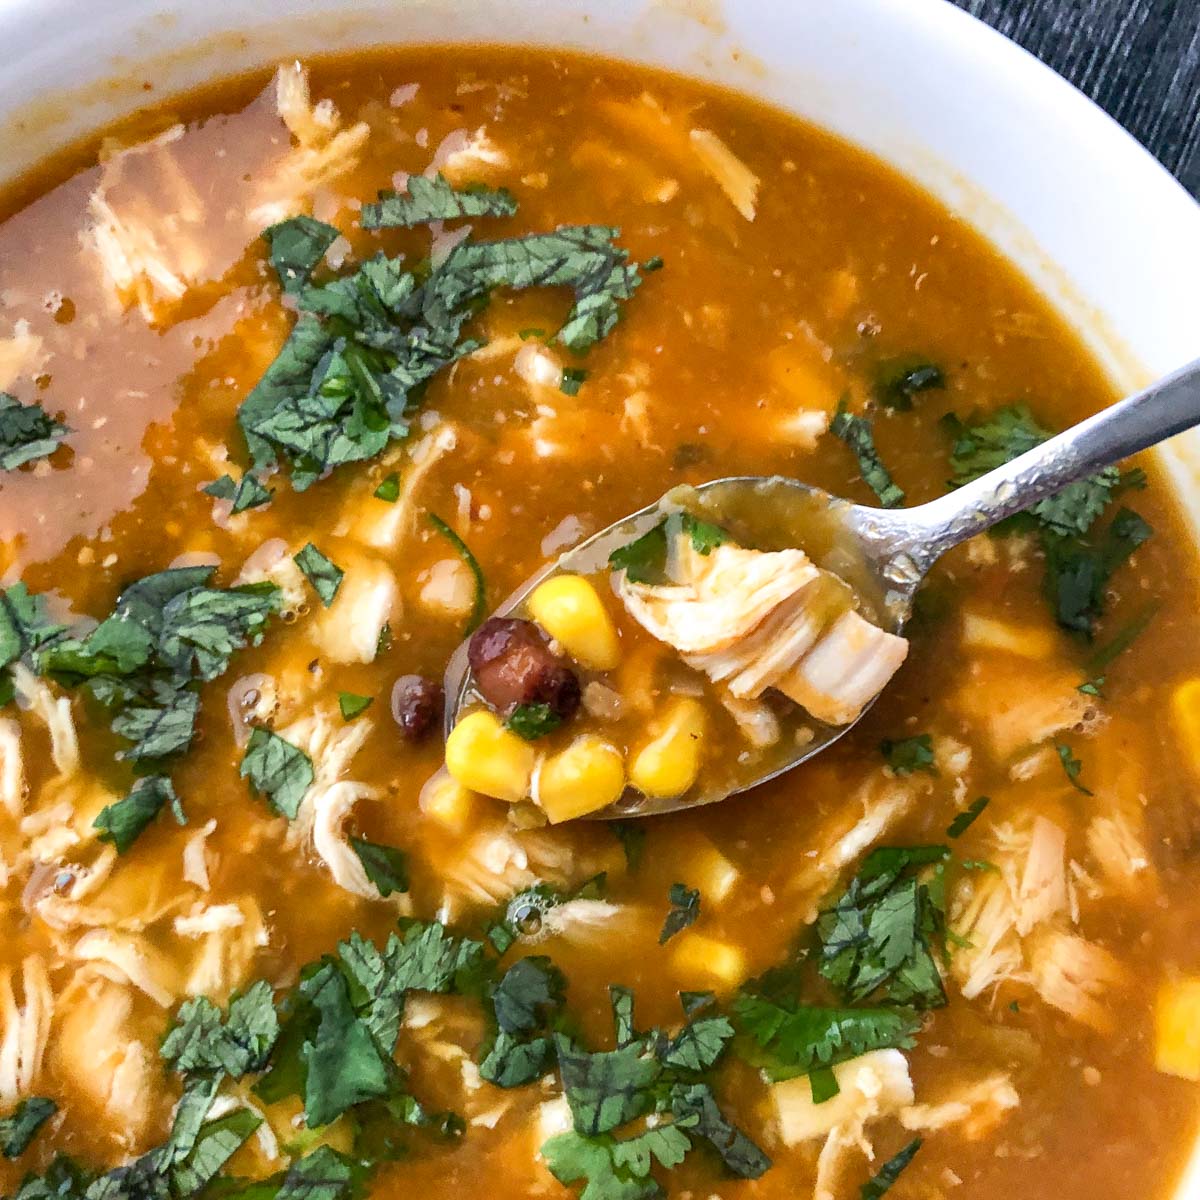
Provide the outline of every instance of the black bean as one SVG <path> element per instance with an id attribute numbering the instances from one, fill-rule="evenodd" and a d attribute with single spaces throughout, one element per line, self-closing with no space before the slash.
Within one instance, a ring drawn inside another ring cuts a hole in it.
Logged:
<path id="1" fill-rule="evenodd" d="M 421 740 L 441 721 L 444 707 L 444 695 L 442 686 L 437 682 L 421 675 L 411 674 L 397 678 L 391 693 L 391 711 L 405 738 L 411 741 Z"/>
<path id="2" fill-rule="evenodd" d="M 553 651 L 544 632 L 531 621 L 512 618 L 493 617 L 486 621 L 473 636 L 469 645 L 468 658 L 475 685 L 485 700 L 505 715 L 521 705 L 545 704 L 563 720 L 571 718 L 579 707 L 581 691 L 577 675 Z"/>

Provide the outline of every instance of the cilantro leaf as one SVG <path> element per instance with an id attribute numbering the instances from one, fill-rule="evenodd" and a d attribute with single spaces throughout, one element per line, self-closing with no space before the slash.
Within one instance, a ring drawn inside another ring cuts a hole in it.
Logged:
<path id="1" fill-rule="evenodd" d="M 573 367 L 566 367 L 562 369 L 560 391 L 567 396 L 576 396 L 579 392 L 582 385 L 591 373 L 584 369 Z"/>
<path id="2" fill-rule="evenodd" d="M 326 1125 L 359 1101 L 386 1096 L 391 1089 L 394 1069 L 390 1056 L 386 1058 L 367 1027 L 359 1018 L 351 1005 L 346 978 L 331 961 L 301 982 L 300 990 L 319 1013 L 317 1028 L 311 1039 L 305 1042 L 301 1054 L 307 1070 L 304 1096 L 306 1120 L 310 1127 Z"/>
<path id="3" fill-rule="evenodd" d="M 726 1017 L 719 1015 L 693 1017 L 665 1047 L 659 1056 L 665 1066 L 698 1072 L 710 1069 L 719 1060 L 734 1033 L 734 1028 Z"/>
<path id="4" fill-rule="evenodd" d="M 292 820 L 297 816 L 302 799 L 315 778 L 312 762 L 308 755 L 275 733 L 263 727 L 256 727 L 252 732 L 238 772 L 248 780 L 252 788 L 265 796 L 274 810 Z"/>
<path id="5" fill-rule="evenodd" d="M 406 194 L 399 194 L 394 191 L 380 193 L 379 202 L 362 205 L 361 226 L 368 230 L 413 226 L 424 223 L 469 218 L 514 216 L 518 204 L 507 188 L 493 189 L 479 185 L 457 190 L 439 173 L 434 179 L 415 174 L 408 177 Z"/>
<path id="6" fill-rule="evenodd" d="M 400 491 L 400 482 L 398 473 L 392 472 L 383 479 L 373 492 L 373 496 L 387 503 L 394 503 L 399 499 Z"/>
<path id="7" fill-rule="evenodd" d="M 1075 789 L 1087 796 L 1093 796 L 1093 792 L 1083 785 L 1079 780 L 1082 767 L 1081 761 L 1073 755 L 1071 747 L 1064 743 L 1055 743 L 1055 749 L 1068 780 Z"/>
<path id="8" fill-rule="evenodd" d="M 894 411 L 908 411 L 912 409 L 914 396 L 920 392 L 932 389 L 944 389 L 945 377 L 940 367 L 930 362 L 918 360 L 904 359 L 880 364 L 874 388 L 875 400 Z"/>
<path id="9" fill-rule="evenodd" d="M 171 1186 L 176 1195 L 194 1196 L 201 1192 L 219 1173 L 224 1166 L 262 1124 L 262 1117 L 248 1108 L 241 1108 L 204 1123 L 198 1131 L 194 1145 L 184 1158 L 173 1166 L 170 1173 Z"/>
<path id="10" fill-rule="evenodd" d="M 909 1049 L 922 1021 L 910 1008 L 829 1008 L 805 1005 L 786 999 L 777 1000 L 744 991 L 732 1002 L 738 1029 L 745 1039 L 738 1042 L 738 1054 L 762 1069 L 772 1081 L 784 1080 L 842 1063 L 873 1050 L 888 1048 Z"/>
<path id="11" fill-rule="evenodd" d="M 28 592 L 24 584 L 19 582 L 0 591 L 0 667 L 6 667 L 17 660 L 48 645 L 60 637 L 66 630 L 66 626 L 52 620 L 48 616 L 44 598 Z"/>
<path id="12" fill-rule="evenodd" d="M 860 1200 L 878 1200 L 887 1193 L 897 1180 L 902 1171 L 906 1168 L 923 1144 L 922 1139 L 918 1138 L 908 1143 L 903 1149 L 882 1165 L 872 1178 L 860 1187 Z"/>
<path id="13" fill-rule="evenodd" d="M 664 1125 L 624 1140 L 618 1140 L 608 1135 L 586 1136 L 576 1131 L 569 1131 L 551 1138 L 541 1147 L 541 1154 L 554 1177 L 567 1185 L 583 1180 L 585 1184 L 580 1194 L 581 1200 L 651 1200 L 662 1195 L 662 1189 L 650 1174 L 654 1160 L 668 1170 L 680 1164 L 692 1146 L 690 1139 L 678 1125 Z"/>
<path id="14" fill-rule="evenodd" d="M 333 226 L 305 215 L 300 215 L 275 224 L 264 230 L 262 236 L 268 243 L 270 261 L 285 293 L 296 293 L 303 288 L 331 245 L 340 235 L 340 231 Z"/>
<path id="15" fill-rule="evenodd" d="M 687 1126 L 692 1133 L 707 1140 L 718 1153 L 728 1170 L 739 1178 L 758 1179 L 773 1165 L 770 1157 L 735 1125 L 724 1116 L 710 1087 L 704 1083 L 694 1083 L 673 1088 L 671 1098 L 671 1109 L 679 1124 Z"/>
<path id="16" fill-rule="evenodd" d="M 980 815 L 990 802 L 990 798 L 986 796 L 980 796 L 965 809 L 956 815 L 946 830 L 946 835 L 953 839 L 962 836 Z"/>
<path id="17" fill-rule="evenodd" d="M 280 1028 L 271 985 L 261 980 L 231 998 L 224 1019 L 219 1007 L 202 995 L 184 1002 L 162 1044 L 161 1055 L 175 1070 L 182 1072 L 221 1072 L 233 1078 L 262 1071 L 278 1037 Z"/>
<path id="18" fill-rule="evenodd" d="M 643 822 L 618 820 L 607 822 L 607 829 L 619 840 L 624 854 L 627 869 L 632 875 L 638 871 L 644 854 L 646 841 L 646 830 Z"/>
<path id="19" fill-rule="evenodd" d="M 563 723 L 563 718 L 546 703 L 519 704 L 504 721 L 506 727 L 528 741 L 533 741 L 558 729 Z"/>
<path id="20" fill-rule="evenodd" d="M 323 1145 L 292 1163 L 274 1196 L 274 1200 L 347 1200 L 360 1194 L 364 1171 L 361 1166 L 328 1146 Z"/>
<path id="21" fill-rule="evenodd" d="M 1116 570 L 1153 532 L 1147 522 L 1132 510 L 1121 508 L 1095 544 L 1090 545 L 1078 538 L 1047 536 L 1043 540 L 1046 557 L 1046 589 L 1060 626 L 1092 637 L 1096 621 L 1103 614 L 1106 588 Z"/>
<path id="22" fill-rule="evenodd" d="M 344 572 L 309 541 L 293 558 L 299 568 L 317 593 L 324 607 L 328 608 L 333 604 L 344 577 Z"/>
<path id="23" fill-rule="evenodd" d="M 236 483 L 231 476 L 226 474 L 202 488 L 205 493 L 215 498 L 231 500 L 231 512 L 235 514 L 270 503 L 273 493 L 264 486 L 253 474 L 245 473 Z"/>
<path id="24" fill-rule="evenodd" d="M 98 832 L 99 840 L 112 843 L 120 854 L 125 853 L 141 833 L 154 819 L 164 806 L 170 806 L 178 823 L 186 823 L 181 804 L 170 779 L 161 775 L 138 778 L 127 797 L 104 807 L 93 821 L 93 826 Z"/>
<path id="25" fill-rule="evenodd" d="M 350 836 L 349 843 L 360 861 L 369 880 L 384 898 L 396 892 L 405 893 L 408 889 L 407 857 L 400 849 Z"/>
<path id="26" fill-rule="evenodd" d="M 338 698 L 339 709 L 344 720 L 348 722 L 354 719 L 371 706 L 374 698 L 353 693 L 338 691 Z"/>
<path id="27" fill-rule="evenodd" d="M 936 774 L 931 734 L 921 734 L 907 738 L 895 740 L 886 739 L 880 743 L 880 750 L 888 764 L 897 775 L 907 775 L 919 770 L 932 774 Z"/>
<path id="28" fill-rule="evenodd" d="M 660 1076 L 662 1068 L 649 1046 L 639 1039 L 609 1051 L 587 1051 L 563 1034 L 557 1033 L 555 1039 L 562 1085 L 578 1132 L 592 1135 L 611 1131 L 649 1110 L 653 1102 L 650 1089 Z"/>
<path id="29" fill-rule="evenodd" d="M 547 1026 L 561 1010 L 565 983 L 562 973 L 546 958 L 538 956 L 520 959 L 505 972 L 492 991 L 491 999 L 497 1028 L 496 1035 L 488 1046 L 480 1067 L 482 1077 L 500 1087 L 510 1088 L 531 1082 L 544 1073 L 552 1060 L 554 1048 Z"/>
<path id="30" fill-rule="evenodd" d="M 941 887 L 935 887 L 949 852 L 945 846 L 883 847 L 872 852 L 837 902 L 821 911 L 815 926 L 820 948 L 818 970 L 850 1002 L 860 1002 L 877 993 L 893 1003 L 928 1008 L 946 1004 L 945 990 L 931 947 L 935 939 L 944 936 L 945 918 Z M 919 876 L 926 867 L 932 867 L 934 877 L 927 883 Z"/>
<path id="31" fill-rule="evenodd" d="M 608 559 L 608 565 L 612 571 L 624 571 L 628 580 L 633 583 L 648 583 L 657 581 L 664 573 L 667 554 L 667 537 L 665 519 L 644 534 L 611 552 Z"/>
<path id="32" fill-rule="evenodd" d="M 21 466 L 54 453 L 70 431 L 68 427 L 52 419 L 38 403 L 22 404 L 11 394 L 0 390 L 0 470 L 11 471 Z"/>
<path id="33" fill-rule="evenodd" d="M 894 481 L 889 471 L 882 461 L 876 448 L 872 426 L 869 421 L 849 412 L 846 402 L 841 400 L 830 427 L 832 433 L 846 444 L 856 456 L 862 478 L 875 494 L 882 506 L 888 508 L 898 507 L 905 501 L 905 493 Z"/>
<path id="34" fill-rule="evenodd" d="M 194 736 L 199 707 L 199 697 L 194 691 L 173 691 L 169 684 L 155 684 L 147 703 L 128 703 L 112 720 L 112 731 L 131 742 L 131 746 L 119 752 L 118 757 L 138 763 L 154 763 L 181 753 L 189 747 Z"/>
<path id="35" fill-rule="evenodd" d="M 22 1099 L 9 1114 L 0 1119 L 0 1151 L 8 1160 L 18 1157 L 27 1149 L 45 1122 L 59 1110 L 55 1102 L 47 1098 L 34 1096 Z"/>
<path id="36" fill-rule="evenodd" d="M 700 914 L 700 892 L 696 889 L 690 889 L 684 884 L 676 882 L 670 886 L 668 896 L 671 907 L 659 935 L 659 944 L 665 944 L 670 938 L 695 923 Z"/>
<path id="37" fill-rule="evenodd" d="M 431 524 L 450 544 L 471 572 L 474 583 L 474 596 L 471 610 L 465 628 L 464 635 L 470 634 L 482 623 L 487 611 L 486 580 L 480 564 L 462 538 L 443 520 L 435 514 L 429 512 L 428 517 Z"/>

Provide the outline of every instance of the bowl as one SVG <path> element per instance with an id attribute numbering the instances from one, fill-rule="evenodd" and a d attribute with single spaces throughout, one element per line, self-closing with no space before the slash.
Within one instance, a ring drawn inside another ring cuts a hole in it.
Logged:
<path id="1" fill-rule="evenodd" d="M 1130 390 L 1193 359 L 1198 351 L 1195 280 L 1200 276 L 1200 207 L 1133 139 L 1066 82 L 1014 45 L 944 0 L 791 0 L 332 0 L 283 0 L 252 7 L 239 0 L 0 0 L 0 41 L 7 55 L 0 83 L 0 172 L 12 178 L 61 145 L 149 102 L 212 78 L 287 57 L 387 42 L 514 42 L 575 48 L 666 67 L 742 90 L 813 121 L 876 155 L 920 184 L 987 236 L 1070 320 L 1120 388 Z M 1200 539 L 1200 434 L 1191 434 L 1160 451 L 1184 510 Z M 1179 1200 L 1200 1200 L 1200 1154 L 1195 1154 L 1178 1193 Z"/>

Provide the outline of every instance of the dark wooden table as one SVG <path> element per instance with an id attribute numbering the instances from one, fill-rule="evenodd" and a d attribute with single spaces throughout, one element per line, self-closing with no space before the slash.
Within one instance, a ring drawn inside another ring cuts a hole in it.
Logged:
<path id="1" fill-rule="evenodd" d="M 953 0 L 956 4 L 1004 33 L 1060 73 L 1112 115 L 1173 172 L 1193 196 L 1200 198 L 1200 0 Z M 909 0 L 915 3 L 942 0 Z"/>

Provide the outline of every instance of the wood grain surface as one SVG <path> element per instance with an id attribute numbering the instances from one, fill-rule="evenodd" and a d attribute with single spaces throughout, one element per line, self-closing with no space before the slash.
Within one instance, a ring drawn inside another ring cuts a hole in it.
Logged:
<path id="1" fill-rule="evenodd" d="M 1179 179 L 1191 194 L 1200 199 L 1200 0 L 953 0 L 956 4 L 1005 34 L 1069 80 L 1121 123 Z"/>

